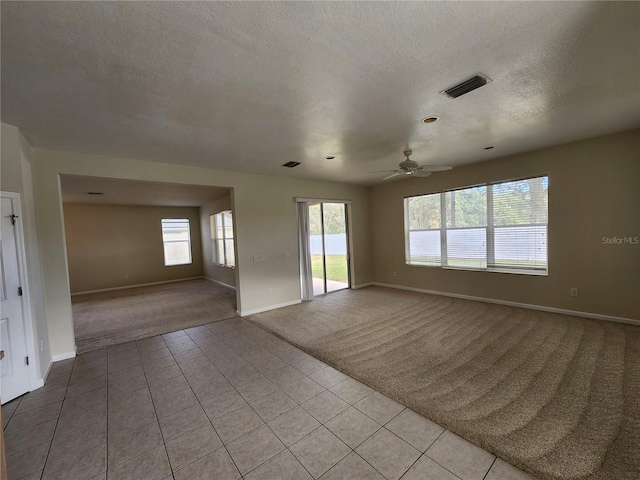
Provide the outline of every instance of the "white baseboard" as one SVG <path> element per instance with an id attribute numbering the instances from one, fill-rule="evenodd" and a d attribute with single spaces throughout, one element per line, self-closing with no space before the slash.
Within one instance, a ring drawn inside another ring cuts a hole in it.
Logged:
<path id="1" fill-rule="evenodd" d="M 71 293 L 72 298 L 74 296 L 113 291 L 156 285 L 172 283 L 188 281 L 201 279 L 205 277 L 198 276 L 200 277 L 193 277 L 178 279 L 163 281 L 131 285 L 116 287 L 94 290 L 79 292 Z"/>
<path id="2" fill-rule="evenodd" d="M 50 358 L 46 369 L 42 377 L 31 384 L 31 391 L 44 386 L 45 384 L 53 364 L 53 360 L 54 359 Z"/>
<path id="3" fill-rule="evenodd" d="M 74 351 L 52 356 L 49 360 L 48 364 L 42 378 L 38 379 L 30 383 L 30 391 L 33 391 L 44 386 L 50 373 L 52 367 L 55 362 L 75 357 L 77 348 L 74 346 Z"/>
<path id="4" fill-rule="evenodd" d="M 42 380 L 43 384 L 47 382 L 46 381 L 48 377 L 54 362 L 53 363 L 53 359 L 50 359 L 47 366 L 46 371 L 44 372 Z"/>
<path id="5" fill-rule="evenodd" d="M 609 321 L 634 325 L 640 325 L 640 320 L 590 313 L 530 304 L 472 296 L 410 287 L 388 284 L 373 281 L 373 285 L 377 286 L 397 289 L 437 295 L 483 302 L 511 306 L 524 308 L 541 311 L 589 318 L 593 319 Z"/>
<path id="6" fill-rule="evenodd" d="M 257 309 L 246 311 L 235 311 L 241 316 L 246 316 L 264 312 L 301 303 L 303 301 L 299 299 L 292 301 L 283 303 Z"/>
<path id="7" fill-rule="evenodd" d="M 236 290 L 236 287 L 220 281 L 214 279 L 209 277 L 204 276 L 200 278 L 202 278 L 217 284 L 224 287 L 231 289 Z"/>
<path id="8" fill-rule="evenodd" d="M 76 357 L 76 352 L 74 348 L 74 351 L 64 353 L 52 356 L 51 361 L 52 362 L 56 362 Z"/>
<path id="9" fill-rule="evenodd" d="M 353 285 L 352 284 L 351 289 L 359 289 L 367 287 L 376 285 L 376 283 L 374 282 L 368 282 L 370 283 L 366 283 L 357 285 Z"/>
<path id="10" fill-rule="evenodd" d="M 39 379 L 33 382 L 31 382 L 29 391 L 33 391 L 38 389 L 44 386 L 46 380 L 43 378 L 41 379 Z"/>

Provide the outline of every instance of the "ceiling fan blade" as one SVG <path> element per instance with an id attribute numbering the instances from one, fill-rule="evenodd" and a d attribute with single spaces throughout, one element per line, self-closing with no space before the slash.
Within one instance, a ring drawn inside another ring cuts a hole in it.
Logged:
<path id="1" fill-rule="evenodd" d="M 451 166 L 433 165 L 422 165 L 418 167 L 419 170 L 429 172 L 437 172 L 450 170 L 454 167 Z"/>
<path id="2" fill-rule="evenodd" d="M 396 172 L 388 176 L 383 178 L 382 180 L 386 180 L 403 174 L 405 172 L 397 172 L 396 170 Z"/>
<path id="3" fill-rule="evenodd" d="M 411 175 L 417 177 L 426 177 L 431 175 L 431 172 L 426 171 L 422 170 L 416 170 L 418 171 L 414 171 Z"/>
<path id="4" fill-rule="evenodd" d="M 402 170 L 394 169 L 396 170 L 388 170 L 380 171 L 368 172 L 371 173 L 387 173 L 391 172 L 398 173 L 402 173 Z"/>

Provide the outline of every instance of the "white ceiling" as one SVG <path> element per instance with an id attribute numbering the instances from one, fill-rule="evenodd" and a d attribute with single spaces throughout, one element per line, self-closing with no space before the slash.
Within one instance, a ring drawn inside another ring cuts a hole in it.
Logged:
<path id="1" fill-rule="evenodd" d="M 419 163 L 460 165 L 640 126 L 640 8 L 637 2 L 85 2 L 2 2 L 2 121 L 22 128 L 33 147 L 74 151 L 233 170 L 370 184 L 378 184 L 385 175 L 368 172 L 395 168 L 408 145 Z M 437 93 L 481 71 L 494 82 L 453 101 Z M 441 120 L 428 126 L 419 123 L 427 115 L 438 115 Z M 279 166 L 289 160 L 303 162 L 293 170 Z"/>
<path id="2" fill-rule="evenodd" d="M 79 203 L 129 205 L 167 206 L 186 207 L 197 207 L 206 204 L 230 194 L 230 189 L 199 186 L 127 180 L 67 175 L 61 175 L 61 190 L 63 203 Z M 95 192 L 102 193 L 102 195 L 91 195 L 87 192 Z"/>

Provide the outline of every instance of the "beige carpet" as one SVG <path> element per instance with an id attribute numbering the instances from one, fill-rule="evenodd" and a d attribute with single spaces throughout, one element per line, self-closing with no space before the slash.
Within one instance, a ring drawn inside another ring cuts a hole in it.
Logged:
<path id="1" fill-rule="evenodd" d="M 207 280 L 188 281 L 75 296 L 71 298 L 76 341 L 79 354 L 116 344 L 187 328 L 237 316 L 236 311 L 235 291 L 215 284 Z"/>
<path id="2" fill-rule="evenodd" d="M 273 332 L 317 357 L 389 396 L 540 479 L 638 480 L 640 474 L 640 327 L 484 303 L 375 287 L 360 290 L 339 292 L 298 305 L 254 315 L 249 320 Z"/>

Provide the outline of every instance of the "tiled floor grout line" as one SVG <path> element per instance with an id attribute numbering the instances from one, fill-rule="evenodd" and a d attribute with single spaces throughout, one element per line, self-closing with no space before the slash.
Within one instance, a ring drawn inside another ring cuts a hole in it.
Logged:
<path id="1" fill-rule="evenodd" d="M 189 333 L 184 330 L 181 331 L 185 331 L 186 334 L 190 339 L 196 346 L 196 348 L 200 350 L 200 351 L 204 357 L 211 361 L 204 351 L 201 348 L 194 340 Z M 181 373 L 184 377 L 184 372 L 175 358 L 174 354 L 171 350 L 169 346 L 168 346 L 165 341 L 165 345 L 169 351 L 170 354 L 175 362 Z M 190 383 L 189 384 L 189 388 L 192 392 L 197 401 L 199 406 L 204 410 L 204 409 L 200 400 L 195 393 Z M 208 453 L 184 466 L 179 470 L 181 470 L 194 463 L 200 460 L 208 455 L 213 452 L 208 452 Z M 240 471 L 237 466 L 235 462 L 231 456 L 226 446 L 223 442 L 221 442 L 226 451 L 237 470 Z M 218 436 L 219 437 L 218 433 L 212 421 L 205 412 L 205 414 L 210 424 Z M 256 430 L 261 427 L 256 427 L 256 429 L 252 429 L 251 431 L 245 433 L 245 435 L 252 432 Z M 229 348 L 233 348 L 222 339 L 219 340 L 226 344 Z M 225 375 L 221 372 L 219 373 L 228 381 L 229 381 Z M 238 393 L 236 389 L 235 388 L 231 383 L 231 387 L 241 396 L 239 392 Z M 173 470 L 173 466 L 171 466 L 172 471 L 172 475 L 174 473 Z M 173 413 L 177 413 L 180 411 L 185 410 L 183 409 Z M 212 361 L 211 365 L 215 366 Z M 236 352 L 240 357 L 241 355 L 237 352 Z M 165 443 L 165 450 L 166 448 L 166 441 Z M 164 440 L 164 434 L 163 436 L 163 442 Z M 215 335 L 214 331 L 212 334 Z M 184 409 L 189 408 L 188 406 Z M 155 403 L 154 405 L 154 410 L 155 408 Z M 162 340 L 163 340 L 164 343 L 164 337 Z M 184 342 L 182 343 L 186 343 L 188 342 Z M 175 345 L 179 345 L 181 344 L 177 344 Z M 187 362 L 189 361 L 191 360 L 187 360 Z M 146 378 L 146 374 L 145 372 L 145 376 Z M 208 325 L 207 323 L 205 326 Z M 143 369 L 144 371 L 144 366 Z M 205 368 L 207 367 L 202 367 Z M 153 398 L 152 401 L 153 403 Z M 158 421 L 159 423 L 159 418 Z"/>
<path id="2" fill-rule="evenodd" d="M 118 396 L 113 398 L 117 398 L 131 394 L 149 387 L 145 370 L 141 360 L 140 364 L 142 368 L 143 372 L 142 376 L 144 376 L 147 383 L 145 387 Z M 124 464 L 130 461 L 140 457 L 152 450 L 153 448 L 145 451 L 126 461 L 114 466 L 114 468 Z M 107 421 L 107 461 L 105 473 L 109 472 L 108 457 L 108 446 L 110 438 L 108 432 L 108 418 Z M 152 421 L 148 423 L 140 426 L 135 430 L 120 435 L 113 438 L 116 439 L 122 437 L 153 423 Z M 156 421 L 159 425 L 159 420 L 155 411 L 155 405 L 152 398 L 150 394 L 151 402 L 152 406 L 153 405 Z M 141 407 L 137 406 L 130 409 L 127 409 L 119 413 L 122 415 L 129 411 L 139 407 Z M 108 401 L 108 390 L 109 386 L 108 381 L 108 372 L 107 375 L 107 403 Z M 166 450 L 166 444 L 162 435 L 162 431 L 160 429 L 163 440 L 163 446 L 165 446 L 165 452 Z M 130 379 L 121 381 L 124 382 L 128 381 L 132 379 Z M 141 356 L 138 349 L 138 356 L 141 357 Z M 112 385 L 114 385 L 122 382 L 116 382 Z M 108 416 L 108 404 L 107 406 L 107 418 Z M 124 368 L 130 368 L 129 366 Z M 136 346 L 137 349 L 137 343 Z M 107 367 L 108 370 L 108 364 Z"/>
<path id="3" fill-rule="evenodd" d="M 249 474 L 270 460 L 274 457 L 278 455 L 283 451 L 286 450 L 295 458 L 299 465 L 301 465 L 304 470 L 307 471 L 312 478 L 314 478 L 312 474 L 302 463 L 298 461 L 297 457 L 291 452 L 290 447 L 283 444 L 285 448 L 280 452 L 279 452 L 268 459 L 267 459 L 259 465 L 257 466 L 246 474 L 247 475 Z M 267 422 L 263 420 L 265 426 L 267 426 L 274 436 L 282 443 L 282 442 L 275 432 L 273 430 L 269 425 L 268 423 L 278 418 L 282 415 L 284 415 L 294 409 L 298 407 L 299 407 L 306 411 L 303 406 L 296 401 L 292 399 L 296 404 L 296 405 L 297 406 L 293 407 L 285 412 L 283 412 L 274 418 L 270 420 Z M 312 430 L 292 444 L 293 445 L 297 444 L 296 443 L 301 441 L 311 435 L 315 432 L 322 427 L 323 427 L 330 432 L 332 431 L 326 427 L 326 423 L 327 423 L 335 417 L 332 417 L 332 418 L 323 423 L 319 421 L 320 425 Z M 260 343 L 259 341 L 255 340 L 254 340 L 250 337 L 247 338 L 249 338 L 253 341 L 254 341 L 259 345 L 267 350 L 272 354 L 284 361 L 287 365 L 292 367 L 295 369 L 292 364 L 288 362 L 288 361 L 277 355 L 278 354 L 272 351 L 267 347 Z M 350 452 L 346 455 L 340 459 L 327 470 L 321 476 L 325 474 L 341 461 L 353 452 L 357 454 L 354 449 L 349 446 L 345 444 L 350 450 Z M 323 387 L 324 389 L 323 391 L 305 400 L 305 402 L 310 400 L 320 395 L 329 390 Z M 290 398 L 281 388 L 279 385 L 276 385 L 278 391 L 282 392 L 284 394 L 289 398 Z M 249 432 L 245 433 L 245 435 L 254 431 L 262 427 L 260 426 L 259 426 Z M 303 378 L 310 378 L 308 375 L 303 372 L 299 372 L 301 373 L 305 376 Z M 300 380 L 296 380 L 285 385 L 282 386 L 284 386 L 294 383 L 301 380 L 300 378 Z M 363 399 L 374 393 L 374 391 L 363 397 Z M 246 403 L 251 407 L 253 411 L 257 414 L 249 402 Z M 349 406 L 347 409 L 353 406 L 354 405 L 349 404 Z M 362 443 L 363 443 L 369 438 L 368 436 L 366 440 L 365 438 Z M 260 373 L 267 378 L 262 371 Z M 338 440 L 340 440 L 344 445 L 344 442 L 338 438 Z M 241 357 L 242 357 L 242 354 L 241 354 L 237 352 Z M 237 390 L 235 391 L 242 396 Z M 241 332 L 240 333 L 241 335 L 245 335 Z M 310 356 L 311 358 L 315 358 L 316 357 Z M 253 366 L 254 365 L 249 362 L 251 366 L 252 365 Z M 372 467 L 375 471 L 375 469 L 372 465 Z M 233 386 L 235 390 L 235 386 L 231 385 Z M 298 348 L 296 347 L 294 346 L 294 348 Z M 234 347 L 229 346 L 232 348 Z M 383 426 L 380 427 L 383 428 Z M 285 368 L 287 367 L 282 367 Z M 249 383 L 251 382 L 246 382 Z"/>
<path id="4" fill-rule="evenodd" d="M 332 420 L 336 416 L 332 417 L 325 422 L 324 423 L 320 422 L 319 423 L 320 425 L 312 430 L 313 431 L 309 432 L 301 438 L 299 439 L 295 442 L 292 445 L 288 446 L 285 445 L 285 449 L 297 460 L 299 465 L 300 464 L 311 477 L 314 478 L 313 474 L 300 462 L 290 449 L 291 446 L 294 445 L 299 442 L 313 434 L 315 432 L 322 427 L 323 427 L 334 435 L 331 431 L 331 430 L 326 427 L 326 423 L 327 423 Z M 346 455 L 340 459 L 328 469 L 320 475 L 320 477 L 324 475 L 339 463 L 345 458 L 352 453 L 356 453 L 354 448 L 352 448 L 348 445 L 345 444 L 342 440 L 338 438 L 338 440 L 347 446 L 350 450 L 350 452 Z M 302 408 L 306 413 L 306 409 L 300 404 L 294 400 L 295 404 L 296 402 L 296 407 L 294 407 L 286 412 L 284 412 L 279 415 L 270 421 L 274 420 L 280 416 L 285 414 L 294 409 L 298 407 Z M 260 344 L 263 348 L 265 348 L 271 353 L 275 355 L 286 363 L 287 365 L 292 367 L 295 368 L 295 367 L 286 360 L 279 356 L 274 352 L 273 352 L 266 347 L 264 345 Z M 323 391 L 307 399 L 303 402 L 301 403 L 304 403 L 318 396 L 323 394 L 328 391 L 331 391 L 327 388 L 324 388 L 324 385 L 323 387 Z M 277 438 L 279 439 L 276 434 L 271 428 L 268 424 L 268 422 L 265 422 L 265 424 L 272 432 L 276 437 Z M 310 377 L 306 374 L 304 372 L 300 372 L 305 376 L 302 378 L 306 378 L 310 379 Z M 291 384 L 290 383 L 294 383 L 301 380 L 297 380 L 289 383 L 284 386 Z M 280 391 L 282 391 L 278 385 L 276 385 Z M 349 406 L 345 411 L 353 405 L 349 404 Z M 258 466 L 257 465 L 256 469 L 260 467 L 262 464 Z M 321 363 L 323 363 L 328 366 L 330 366 L 324 362 Z M 374 392 L 371 392 L 368 396 L 372 394 Z M 362 443 L 368 439 L 364 439 Z M 265 462 L 271 459 L 269 459 L 262 463 L 267 463 Z M 311 356 L 311 358 L 315 358 L 316 357 Z M 375 471 L 375 469 L 372 465 L 372 467 Z M 297 347 L 293 346 L 295 347 L 293 348 L 299 348 Z M 314 418 L 316 417 L 311 416 Z M 363 457 L 358 456 L 361 458 Z M 314 380 L 312 379 L 311 379 L 312 381 Z M 318 421 L 317 418 L 316 421 Z M 257 327 L 260 328 L 262 327 Z M 285 368 L 287 367 L 282 367 Z M 252 472 L 247 472 L 250 473 Z"/>
<path id="5" fill-rule="evenodd" d="M 493 461 L 489 467 L 489 468 L 483 477 L 483 480 L 485 480 L 491 470 L 491 469 L 495 463 L 497 461 L 498 457 L 494 455 L 494 457 Z"/>
<path id="6" fill-rule="evenodd" d="M 386 422 L 385 424 L 381 424 L 380 429 L 378 429 L 374 432 L 368 437 L 358 444 L 352 451 L 357 454 L 356 449 L 357 448 L 364 443 L 376 433 L 382 429 L 394 419 L 405 411 L 408 408 L 403 405 L 404 409 L 397 414 Z M 409 469 L 422 457 L 423 453 L 421 451 L 420 454 L 416 460 L 404 471 L 400 477 L 404 476 Z M 369 465 L 381 475 L 386 478 L 382 472 L 377 469 L 369 462 L 364 458 L 359 455 L 357 455 L 361 458 Z M 407 442 L 399 437 L 393 432 L 387 429 L 385 429 L 395 436 L 404 442 L 407 443 Z M 366 398 L 376 392 L 378 392 L 375 390 L 364 398 Z M 369 418 L 364 412 L 359 412 L 361 413 Z M 355 406 L 352 407 L 359 411 Z M 375 421 L 377 420 L 371 419 Z"/>
<path id="7" fill-rule="evenodd" d="M 297 406 L 293 407 L 285 412 L 283 412 L 274 418 L 270 420 L 267 422 L 263 420 L 264 424 L 271 432 L 282 444 L 285 448 L 280 452 L 266 460 L 264 462 L 257 466 L 246 474 L 243 478 L 270 460 L 281 453 L 282 451 L 286 450 L 295 458 L 297 462 L 311 477 L 311 478 L 315 478 L 314 477 L 310 471 L 300 462 L 290 449 L 290 446 L 286 446 L 269 425 L 269 423 L 282 415 L 284 415 L 288 413 L 292 410 L 298 407 L 302 408 L 304 411 L 304 408 L 296 401 L 292 399 L 296 405 Z M 259 344 L 262 348 L 264 348 L 268 351 L 273 355 L 285 362 L 287 366 L 292 366 L 289 362 L 282 358 L 265 346 L 258 341 L 251 339 L 254 341 Z M 293 445 L 307 437 L 315 432 L 319 429 L 325 425 L 319 422 L 320 424 L 319 426 L 315 428 L 310 432 L 305 435 L 292 444 Z M 275 384 L 273 385 L 276 385 L 277 390 L 281 392 L 286 396 L 289 398 L 291 398 L 283 391 L 279 385 Z M 327 390 L 325 389 L 324 391 L 317 394 L 310 398 L 314 398 L 319 395 L 323 393 Z M 253 408 L 249 402 L 246 403 L 252 408 L 252 410 L 257 414 L 258 414 Z M 262 371 L 260 371 L 261 375 L 262 375 L 270 381 Z M 302 378 L 309 378 L 307 375 L 302 372 L 301 373 L 305 376 Z M 296 380 L 296 381 L 286 384 L 285 386 L 296 382 L 300 380 Z M 260 397 L 258 398 L 262 398 L 267 395 L 263 395 L 265 396 Z M 333 464 L 331 468 L 333 468 L 334 465 Z M 249 362 L 252 366 L 254 365 Z M 308 399 L 304 401 L 311 400 L 309 399 Z M 282 368 L 286 368 L 288 367 L 284 367 Z M 324 475 L 325 471 L 322 475 Z M 255 431 L 255 428 L 254 430 L 251 431 Z M 342 459 L 338 460 L 341 461 Z M 251 382 L 246 382 L 249 383 Z"/>
<path id="8" fill-rule="evenodd" d="M 288 447 L 285 445 L 284 444 L 275 433 L 268 424 L 268 422 L 264 421 L 251 405 L 242 395 L 237 389 L 236 386 L 234 386 L 224 374 L 225 373 L 220 372 L 231 385 L 231 386 L 235 391 L 238 395 L 240 395 L 247 404 L 251 409 L 254 413 L 260 417 L 264 424 L 272 433 L 283 445 L 285 447 L 284 450 L 281 451 L 271 457 L 267 459 L 259 465 L 257 466 L 253 469 L 245 474 L 240 473 L 240 470 L 235 462 L 231 456 L 231 455 L 226 446 L 227 445 L 223 443 L 224 448 L 226 449 L 229 456 L 232 460 L 236 468 L 240 474 L 242 478 L 243 478 L 250 473 L 261 466 L 262 465 L 270 460 L 274 457 L 280 454 L 282 451 L 287 450 L 288 450 Z M 262 427 L 262 424 L 254 429 L 251 430 L 243 435 L 242 435 L 237 439 L 241 438 L 243 436 L 253 432 Z M 221 339 L 224 343 L 234 350 L 240 357 L 244 358 L 243 355 L 238 352 L 230 345 L 225 341 Z M 263 348 L 267 348 L 263 346 L 263 345 L 256 341 L 257 344 L 261 346 Z M 215 426 L 213 426 L 213 423 L 211 419 L 208 420 L 210 421 L 215 431 Z M 255 364 L 254 366 L 251 362 L 247 362 L 254 368 L 255 368 Z M 260 373 L 263 377 L 267 378 L 265 375 L 264 377 L 264 373 L 260 371 Z M 206 358 L 210 358 L 203 352 L 202 352 L 205 356 Z M 282 391 L 279 387 L 278 390 L 278 391 Z M 238 440 L 236 439 L 235 439 L 231 441 L 233 441 Z M 198 348 L 200 348 L 200 347 L 198 344 Z M 233 327 L 236 331 L 235 327 Z M 246 383 L 250 383 L 252 382 L 248 382 Z M 256 340 L 253 340 L 251 341 L 255 341 Z M 285 411 L 283 414 L 286 413 Z M 241 331 L 240 334 L 242 334 Z M 269 353 L 274 353 L 272 352 L 271 352 Z M 245 368 L 243 367 L 242 367 L 240 368 Z M 278 387 L 277 384 L 276 387 Z M 283 394 L 285 393 L 283 392 L 282 392 Z M 261 397 L 260 397 L 258 398 L 263 398 Z M 303 466 L 302 466 L 303 468 L 305 467 Z M 217 429 L 216 432 L 217 434 Z"/>
<path id="9" fill-rule="evenodd" d="M 64 402 L 66 399 L 66 397 L 71 380 L 71 376 L 73 373 L 73 369 L 75 366 L 75 356 L 74 358 L 65 389 L 65 391 L 58 415 L 56 419 L 56 423 L 53 431 L 52 436 L 49 442 L 49 447 L 47 453 L 40 476 L 41 480 L 44 476 L 44 474 L 55 437 L 55 433 L 58 427 L 58 424 L 62 415 L 62 409 L 64 406 Z"/>
<path id="10" fill-rule="evenodd" d="M 107 347 L 106 364 L 107 362 L 106 383 L 106 422 L 107 434 L 105 464 L 105 477 L 107 477 L 107 473 L 109 468 L 109 433 L 109 381 L 109 350 Z M 137 344 L 136 347 L 137 350 Z"/>
<path id="11" fill-rule="evenodd" d="M 217 430 L 213 424 L 213 422 L 206 413 L 203 406 L 201 401 L 195 393 L 196 392 L 193 392 L 192 385 L 187 381 L 189 383 L 189 387 L 192 391 L 195 397 L 198 404 L 205 414 L 209 422 L 209 423 L 216 433 L 220 439 L 221 443 L 222 444 L 220 448 L 224 448 L 239 474 L 243 477 L 240 473 L 240 468 L 239 470 L 238 466 L 228 450 L 225 443 L 222 440 Z M 186 468 L 190 465 L 200 460 L 206 456 L 214 452 L 210 452 L 204 455 L 204 456 L 197 459 L 187 465 L 183 466 L 182 469 Z M 204 357 L 211 361 L 209 358 L 201 348 L 199 344 L 196 343 L 196 348 L 198 348 Z M 178 362 L 176 360 L 176 363 L 180 369 L 183 375 L 184 375 L 184 373 Z M 195 343 L 195 342 L 188 332 L 186 332 L 190 339 Z M 214 362 L 210 363 L 215 367 L 216 366 L 212 363 Z M 219 373 L 224 376 L 222 372 Z M 170 352 L 173 357 L 173 353 Z M 214 335 L 216 334 L 212 332 Z M 235 389 L 235 387 L 231 386 Z M 174 359 L 175 361 L 175 356 Z"/>
<path id="12" fill-rule="evenodd" d="M 167 448 L 167 443 L 164 437 L 164 434 L 160 425 L 160 420 L 158 416 L 153 395 L 151 395 L 151 391 L 149 382 L 147 376 L 147 372 L 142 362 L 142 357 L 139 363 L 142 365 L 143 374 L 145 378 L 146 383 L 149 390 L 149 394 L 154 411 L 154 415 L 159 428 L 167 460 L 172 478 L 174 475 L 173 466 L 170 460 Z M 160 339 L 161 338 L 166 348 L 168 349 L 168 345 L 164 342 L 164 338 L 160 335 Z M 149 450 L 142 453 L 138 456 L 133 458 L 137 458 L 152 450 Z M 169 349 L 170 354 L 173 359 L 173 355 Z M 137 349 L 137 342 L 136 347 Z M 108 473 L 108 467 L 107 470 Z"/>
<path id="13" fill-rule="evenodd" d="M 269 420 L 269 422 L 263 420 L 264 424 L 271 432 L 282 444 L 284 446 L 284 450 L 281 451 L 271 457 L 267 459 L 259 465 L 254 468 L 250 471 L 243 475 L 243 478 L 273 458 L 281 453 L 282 451 L 287 450 L 296 460 L 301 467 L 313 478 L 315 478 L 313 476 L 305 466 L 300 462 L 299 462 L 297 458 L 290 449 L 289 446 L 286 446 L 269 425 L 268 423 L 273 420 L 274 420 L 282 415 L 283 415 L 298 407 L 302 408 L 300 404 L 294 400 L 292 399 L 296 405 L 296 407 L 294 407 L 280 414 L 273 419 Z M 268 351 L 273 355 L 285 362 L 287 366 L 292 366 L 289 362 L 285 360 L 280 357 L 274 352 L 272 351 L 267 347 L 262 344 L 258 341 L 252 339 L 250 340 L 254 341 L 263 348 L 264 348 Z M 324 425 L 320 424 L 321 425 L 317 427 L 297 441 L 299 441 L 305 438 L 309 435 L 310 435 Z M 279 385 L 275 384 L 274 385 L 276 386 L 277 390 L 281 392 L 286 396 L 290 398 L 280 387 Z M 256 415 L 262 419 L 260 416 L 251 405 L 247 400 L 247 402 L 248 406 L 253 410 Z M 271 382 L 271 380 L 267 378 L 264 374 L 264 372 L 260 371 L 260 374 L 266 378 Z M 263 395 L 263 396 L 256 399 L 255 400 L 262 398 L 267 395 Z M 261 426 L 253 430 L 252 431 L 252 432 L 258 429 L 259 428 L 261 428 Z M 255 367 L 250 361 L 249 364 L 253 366 L 255 369 Z M 299 373 L 303 373 L 307 379 L 307 377 L 303 372 Z M 245 335 L 241 332 L 240 333 L 241 335 Z M 241 353 L 239 355 L 242 357 Z M 290 383 L 296 383 L 294 382 L 296 381 L 292 382 Z M 242 396 L 239 392 L 237 393 L 241 395 Z M 251 432 L 247 432 L 247 433 L 251 433 Z M 296 443 L 298 442 L 294 442 L 294 444 Z M 238 331 L 237 328 L 236 331 Z M 285 368 L 287 367 L 282 367 Z M 251 382 L 246 382 L 249 383 Z M 235 385 L 234 388 L 235 390 Z"/>
<path id="14" fill-rule="evenodd" d="M 247 405 L 263 422 L 263 424 L 245 433 L 236 439 L 235 439 L 228 443 L 230 443 L 244 436 L 256 431 L 264 425 L 268 428 L 275 437 L 276 438 L 281 442 L 284 447 L 284 449 L 272 456 L 267 459 L 263 462 L 261 463 L 245 474 L 243 475 L 237 465 L 227 448 L 226 444 L 223 443 L 223 447 L 224 447 L 239 473 L 240 473 L 241 477 L 242 478 L 249 474 L 273 458 L 281 453 L 286 450 L 292 455 L 296 458 L 286 445 L 283 443 L 273 430 L 268 424 L 268 422 L 264 421 L 251 405 L 242 395 L 237 389 L 234 385 L 229 382 L 237 394 L 240 395 L 247 404 Z M 277 356 L 276 354 L 272 352 L 266 347 L 257 341 L 252 339 L 251 340 L 257 343 L 260 347 L 264 348 L 272 354 Z M 222 339 L 220 340 L 223 342 L 235 351 L 240 357 L 244 358 L 243 355 L 238 352 L 230 345 L 225 341 Z M 281 415 L 283 415 L 287 413 L 295 408 L 301 406 L 294 400 L 295 404 L 296 402 L 296 407 L 294 407 L 286 412 L 284 412 L 279 415 L 273 419 L 277 418 Z M 286 393 L 282 391 L 278 385 L 276 385 L 277 391 L 279 391 L 286 395 L 289 399 L 290 398 Z M 307 470 L 305 466 L 298 462 L 309 474 L 313 479 L 313 475 Z M 311 432 L 303 437 L 304 438 L 308 435 L 314 432 L 323 425 L 321 424 L 320 426 L 316 428 Z M 199 345 L 196 344 L 206 358 L 207 358 L 211 361 L 207 355 L 203 352 Z M 223 377 L 228 381 L 230 380 L 223 374 L 225 373 L 220 372 Z M 209 420 L 212 425 L 217 434 L 217 430 L 215 428 L 211 419 L 209 419 Z M 270 381 L 264 374 L 261 370 L 260 374 L 265 378 Z M 255 366 L 251 362 L 247 362 L 252 366 L 255 368 Z M 200 400 L 196 397 L 198 401 L 201 407 L 202 407 Z M 263 395 L 263 396 L 256 399 L 254 400 L 257 400 L 267 395 Z M 284 362 L 289 366 L 291 365 L 287 362 Z M 238 331 L 235 327 L 231 327 L 233 328 L 237 331 Z M 243 332 L 238 332 L 242 335 L 245 335 L 241 333 Z M 190 336 L 188 333 L 186 334 Z M 211 363 L 215 366 L 215 364 Z M 248 382 L 246 383 L 250 383 L 252 382 Z"/>
<path id="15" fill-rule="evenodd" d="M 444 428 L 444 429 L 429 446 L 422 455 L 426 456 L 428 458 L 435 463 L 439 465 L 457 478 L 461 480 L 459 476 L 453 472 L 436 460 L 427 455 L 427 452 L 431 447 L 442 435 L 448 431 L 451 433 L 448 429 Z M 485 477 L 489 472 L 491 468 L 490 466 L 489 468 L 485 474 Z M 495 458 L 494 461 L 495 463 Z M 483 479 L 484 480 L 484 476 Z"/>

